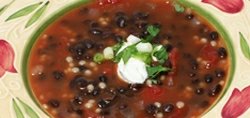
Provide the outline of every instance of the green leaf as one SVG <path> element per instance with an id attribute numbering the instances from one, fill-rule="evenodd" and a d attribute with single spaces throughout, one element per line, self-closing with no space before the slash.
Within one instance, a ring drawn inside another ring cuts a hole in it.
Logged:
<path id="1" fill-rule="evenodd" d="M 174 7 L 176 12 L 181 13 L 183 13 L 185 10 L 185 8 L 179 4 L 178 3 L 174 3 Z"/>
<path id="2" fill-rule="evenodd" d="M 94 62 L 95 62 L 99 64 L 104 60 L 104 55 L 100 53 L 96 53 L 93 58 Z"/>
<path id="3" fill-rule="evenodd" d="M 168 54 L 165 48 L 164 48 L 162 45 L 160 49 L 158 49 L 158 46 L 154 48 L 153 52 L 153 56 L 157 58 L 159 63 L 163 64 L 168 58 Z"/>
<path id="4" fill-rule="evenodd" d="M 123 44 L 122 42 L 120 43 L 118 43 L 112 47 L 114 51 L 115 54 L 119 51 Z"/>
<path id="5" fill-rule="evenodd" d="M 128 61 L 132 56 L 134 54 L 137 52 L 138 52 L 135 46 L 136 45 L 131 45 L 133 46 L 130 46 L 124 49 L 123 52 L 122 58 L 125 64 L 126 63 L 128 62 Z"/>
<path id="6" fill-rule="evenodd" d="M 240 33 L 240 43 L 241 49 L 243 53 L 246 58 L 250 59 L 250 48 L 246 40 L 246 39 L 240 31 L 239 35 Z"/>
<path id="7" fill-rule="evenodd" d="M 166 72 L 171 70 L 171 69 L 164 67 L 160 65 L 159 66 L 149 67 L 145 68 L 147 69 L 147 71 L 149 78 L 154 78 L 159 74 L 162 72 Z"/>
<path id="8" fill-rule="evenodd" d="M 12 3 L 16 0 L 12 0 L 11 2 L 4 6 L 0 8 L 0 16 Z"/>
<path id="9" fill-rule="evenodd" d="M 38 114 L 28 105 L 18 98 L 19 103 L 20 102 L 26 113 L 30 118 L 39 118 Z"/>
<path id="10" fill-rule="evenodd" d="M 42 15 L 46 9 L 49 3 L 49 1 L 46 2 L 46 3 L 33 14 L 27 23 L 25 27 L 26 28 L 30 26 L 38 20 Z"/>
<path id="11" fill-rule="evenodd" d="M 148 53 L 137 52 L 137 53 L 133 55 L 133 57 L 139 59 L 145 63 L 149 65 L 152 61 L 151 55 L 152 54 Z"/>
<path id="12" fill-rule="evenodd" d="M 42 2 L 38 2 L 40 3 L 33 4 L 23 8 L 16 12 L 10 16 L 4 21 L 7 21 L 12 20 L 20 17 L 25 16 L 31 13 L 32 12 L 42 4 Z"/>
<path id="13" fill-rule="evenodd" d="M 24 116 L 20 108 L 14 98 L 13 101 L 13 106 L 16 116 L 16 118 L 24 118 Z"/>
<path id="14" fill-rule="evenodd" d="M 154 37 L 157 36 L 160 31 L 160 29 L 158 27 L 151 25 L 147 27 L 147 31 L 148 31 L 150 35 Z"/>

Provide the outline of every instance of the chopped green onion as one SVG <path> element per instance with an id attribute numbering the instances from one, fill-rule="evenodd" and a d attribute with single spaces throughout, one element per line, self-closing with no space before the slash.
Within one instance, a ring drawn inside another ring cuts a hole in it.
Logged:
<path id="1" fill-rule="evenodd" d="M 151 54 L 152 53 L 147 53 L 137 52 L 137 53 L 133 55 L 133 57 L 138 59 L 149 65 L 150 65 L 152 61 Z"/>
<path id="2" fill-rule="evenodd" d="M 152 56 L 156 58 L 159 63 L 163 64 L 168 58 L 168 54 L 165 48 L 161 45 L 157 46 L 156 46 L 153 51 L 152 54 Z"/>
<path id="3" fill-rule="evenodd" d="M 112 48 L 110 47 L 106 47 L 103 51 L 104 58 L 110 60 L 108 59 L 113 59 L 114 57 L 114 52 Z"/>
<path id="4" fill-rule="evenodd" d="M 140 43 L 136 45 L 137 50 L 140 52 L 151 53 L 153 49 L 153 47 L 151 43 Z"/>
<path id="5" fill-rule="evenodd" d="M 94 56 L 93 60 L 95 60 L 93 61 L 99 64 L 104 60 L 104 55 L 101 53 L 96 53 Z"/>

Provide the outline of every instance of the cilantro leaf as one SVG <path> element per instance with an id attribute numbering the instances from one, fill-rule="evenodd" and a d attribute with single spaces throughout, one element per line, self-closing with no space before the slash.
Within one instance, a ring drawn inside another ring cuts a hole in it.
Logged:
<path id="1" fill-rule="evenodd" d="M 185 10 L 185 8 L 179 4 L 175 3 L 174 2 L 174 7 L 176 12 L 181 13 L 183 13 Z"/>
<path id="2" fill-rule="evenodd" d="M 149 34 L 146 38 L 146 39 L 142 41 L 144 42 L 151 42 L 152 39 L 159 34 L 160 30 L 159 28 L 153 25 L 151 25 L 147 27 L 147 31 Z"/>
<path id="3" fill-rule="evenodd" d="M 153 78 L 152 79 L 156 77 L 159 73 L 164 72 L 170 71 L 172 69 L 164 67 L 160 65 L 159 66 L 149 67 L 146 68 L 149 78 Z"/>
<path id="4" fill-rule="evenodd" d="M 158 27 L 151 25 L 147 27 L 147 31 L 148 31 L 150 35 L 154 37 L 157 36 L 160 31 L 160 29 Z"/>
<path id="5" fill-rule="evenodd" d="M 120 49 L 122 47 L 123 43 L 121 42 L 122 43 L 118 43 L 116 44 L 112 47 L 114 51 L 114 53 L 117 53 Z"/>
<path id="6" fill-rule="evenodd" d="M 160 49 L 157 48 L 157 46 L 153 52 L 153 56 L 157 58 L 159 63 L 163 64 L 168 58 L 168 54 L 166 50 L 162 45 Z"/>

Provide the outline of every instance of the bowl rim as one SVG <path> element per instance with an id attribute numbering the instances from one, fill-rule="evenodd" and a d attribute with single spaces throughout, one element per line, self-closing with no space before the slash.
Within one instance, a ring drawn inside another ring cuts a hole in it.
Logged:
<path id="1" fill-rule="evenodd" d="M 21 60 L 22 64 L 21 71 L 22 81 L 24 82 L 25 88 L 28 93 L 29 96 L 38 108 L 43 111 L 46 115 L 51 116 L 42 106 L 37 99 L 32 90 L 28 77 L 28 67 L 29 57 L 33 46 L 42 33 L 54 22 L 66 14 L 70 11 L 74 9 L 84 5 L 85 4 L 87 4 L 93 0 L 80 0 L 82 1 L 77 1 L 65 6 L 62 8 L 56 11 L 50 15 L 36 28 L 28 39 L 29 39 L 25 45 L 25 49 L 23 55 L 21 56 Z M 184 0 L 176 0 L 176 2 L 195 11 L 199 16 L 203 18 L 210 24 L 221 34 L 223 41 L 224 42 L 229 53 L 229 69 L 228 73 L 227 80 L 222 91 L 214 103 L 201 114 L 201 117 L 209 113 L 221 100 L 227 92 L 231 85 L 235 74 L 236 66 L 236 62 L 235 51 L 232 44 L 232 39 L 225 27 L 221 24 L 219 20 L 217 20 L 215 16 L 210 12 L 199 6 L 195 4 L 190 1 Z"/>

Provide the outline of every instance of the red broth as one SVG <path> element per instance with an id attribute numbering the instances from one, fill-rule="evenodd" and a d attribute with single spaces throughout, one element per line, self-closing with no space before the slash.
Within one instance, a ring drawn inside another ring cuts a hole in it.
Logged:
<path id="1" fill-rule="evenodd" d="M 220 34 L 206 21 L 190 9 L 186 8 L 184 12 L 177 12 L 172 1 L 156 0 L 120 0 L 118 3 L 100 6 L 93 2 L 75 9 L 67 13 L 49 26 L 40 36 L 35 43 L 31 51 L 28 66 L 28 74 L 31 87 L 35 96 L 44 110 L 46 110 L 53 118 L 97 118 L 101 117 L 114 118 L 171 118 L 198 117 L 208 110 L 218 98 L 227 81 L 229 68 L 228 52 Z M 153 84 L 147 81 L 143 84 L 129 84 L 121 80 L 116 73 L 117 64 L 112 61 L 105 61 L 99 65 L 92 60 L 95 53 L 102 52 L 105 47 L 113 45 L 124 40 L 131 34 L 142 38 L 148 33 L 145 27 L 149 25 L 153 25 L 160 28 L 160 34 L 152 40 L 156 44 L 162 44 L 166 49 L 169 54 L 169 58 L 164 65 L 172 69 L 172 72 L 161 73 Z"/>

